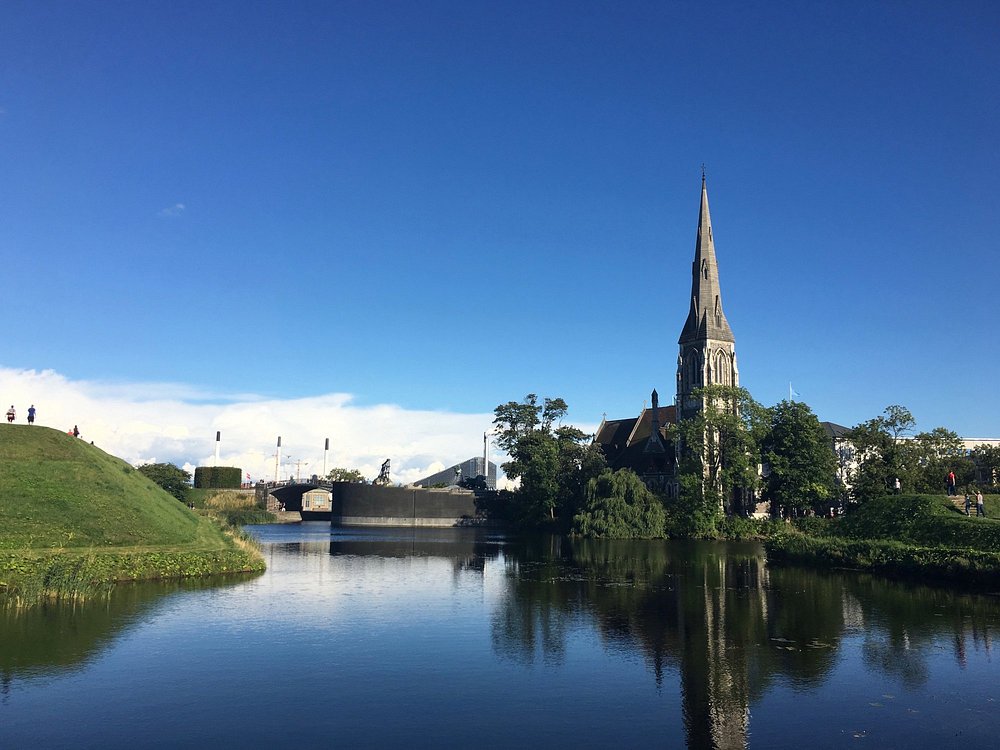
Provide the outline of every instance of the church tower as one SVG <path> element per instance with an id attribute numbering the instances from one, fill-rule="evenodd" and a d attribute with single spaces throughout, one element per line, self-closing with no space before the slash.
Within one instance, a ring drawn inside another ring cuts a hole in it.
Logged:
<path id="1" fill-rule="evenodd" d="M 690 310 L 679 339 L 679 354 L 677 364 L 677 420 L 691 417 L 702 408 L 701 400 L 692 396 L 693 389 L 714 384 L 738 386 L 739 382 L 735 351 L 735 338 L 723 311 L 718 269 L 711 223 L 705 177 L 702 173 L 701 201 L 692 274 Z"/>

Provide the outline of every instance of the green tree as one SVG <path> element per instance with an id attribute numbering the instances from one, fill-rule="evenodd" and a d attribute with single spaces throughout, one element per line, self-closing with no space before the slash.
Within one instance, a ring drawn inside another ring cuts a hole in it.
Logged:
<path id="1" fill-rule="evenodd" d="M 892 492 L 897 477 L 903 486 L 911 489 L 916 486 L 916 473 L 917 463 L 913 443 L 904 438 L 914 429 L 915 421 L 908 409 L 898 405 L 890 405 L 884 410 L 883 415 L 859 424 L 850 431 L 848 437 L 854 447 L 858 466 L 852 476 L 852 497 L 857 502 L 865 502 L 873 498 Z"/>
<path id="2" fill-rule="evenodd" d="M 367 481 L 363 474 L 357 469 L 338 468 L 331 469 L 327 474 L 326 479 L 333 482 L 346 482 L 363 484 Z"/>
<path id="3" fill-rule="evenodd" d="M 560 424 L 568 408 L 563 398 L 544 399 L 540 404 L 535 394 L 529 394 L 520 402 L 511 401 L 496 407 L 494 423 L 495 443 L 510 456 L 502 467 L 508 478 L 520 480 L 520 486 L 514 494 L 517 520 L 527 526 L 552 521 L 559 517 L 569 518 L 582 504 L 584 489 L 588 480 L 599 473 L 605 466 L 603 454 L 598 447 L 591 444 L 591 437 L 575 427 Z"/>
<path id="4" fill-rule="evenodd" d="M 703 401 L 703 409 L 693 417 L 682 420 L 672 431 L 672 438 L 682 441 L 680 476 L 680 502 L 673 505 L 680 510 L 685 510 L 703 518 L 718 516 L 720 511 L 742 514 L 748 510 L 758 484 L 758 468 L 760 461 L 760 444 L 767 429 L 766 413 L 745 388 L 717 385 L 694 389 L 693 396 Z"/>
<path id="5" fill-rule="evenodd" d="M 937 427 L 930 431 L 917 434 L 913 439 L 912 456 L 916 463 L 913 474 L 915 480 L 914 491 L 924 493 L 940 493 L 946 487 L 946 478 L 949 471 L 954 471 L 957 485 L 961 486 L 970 483 L 974 480 L 975 466 L 968 456 L 960 437 L 954 432 L 943 427 Z"/>
<path id="6" fill-rule="evenodd" d="M 588 481 L 583 509 L 573 518 L 573 533 L 578 536 L 623 539 L 662 538 L 665 533 L 665 517 L 663 505 L 634 472 L 623 469 L 616 472 L 606 470 Z"/>
<path id="7" fill-rule="evenodd" d="M 996 487 L 1000 482 L 1000 446 L 984 445 L 979 445 L 972 450 L 969 456 L 979 474 L 980 480 L 984 485 Z"/>
<path id="8" fill-rule="evenodd" d="M 764 497 L 785 512 L 812 508 L 821 513 L 835 493 L 836 457 L 832 450 L 824 430 L 816 416 L 805 403 L 791 401 L 783 401 L 768 410 L 770 421 L 769 430 L 762 443 L 762 456 L 765 463 Z"/>
<path id="9" fill-rule="evenodd" d="M 190 486 L 191 474 L 171 463 L 154 463 L 140 465 L 137 470 L 181 502 L 187 502 Z"/>

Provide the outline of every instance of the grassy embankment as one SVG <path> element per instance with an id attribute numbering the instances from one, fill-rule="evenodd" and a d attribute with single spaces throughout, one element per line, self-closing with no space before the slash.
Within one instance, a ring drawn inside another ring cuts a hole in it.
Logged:
<path id="1" fill-rule="evenodd" d="M 192 490 L 193 504 L 206 514 L 232 526 L 276 523 L 278 517 L 257 505 L 255 495 L 230 490 L 208 489 L 206 490 Z"/>
<path id="2" fill-rule="evenodd" d="M 1000 587 L 1000 520 L 989 516 L 1000 508 L 1000 496 L 986 497 L 987 518 L 966 517 L 944 496 L 904 495 L 886 497 L 871 501 L 842 519 L 802 519 L 791 529 L 765 541 L 769 562 L 860 569 L 895 577 L 943 581 L 978 587 Z"/>
<path id="3" fill-rule="evenodd" d="M 48 597 L 84 598 L 109 590 L 116 582 L 257 571 L 264 570 L 264 562 L 254 543 L 235 529 L 227 529 L 216 520 L 192 512 L 128 464 L 79 439 L 48 428 L 23 425 L 0 425 L 0 601 L 22 605 L 32 604 Z"/>

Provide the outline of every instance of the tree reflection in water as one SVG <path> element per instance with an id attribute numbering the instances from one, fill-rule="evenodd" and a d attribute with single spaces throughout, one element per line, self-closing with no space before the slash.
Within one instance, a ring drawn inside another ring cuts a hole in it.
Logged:
<path id="1" fill-rule="evenodd" d="M 568 630 L 581 618 L 590 618 L 608 649 L 642 653 L 659 686 L 666 670 L 676 670 L 680 680 L 687 737 L 689 747 L 746 748 L 751 706 L 778 680 L 800 690 L 820 686 L 834 668 L 843 637 L 864 634 L 863 662 L 870 671 L 897 678 L 910 687 L 927 681 L 926 645 L 948 633 L 955 644 L 955 657 L 962 665 L 969 640 L 988 651 L 997 605 L 986 598 L 919 586 L 909 586 L 858 574 L 766 567 L 761 546 L 751 543 L 595 541 L 540 537 L 504 552 L 508 589 L 492 621 L 492 639 L 497 655 L 522 663 L 562 661 Z"/>

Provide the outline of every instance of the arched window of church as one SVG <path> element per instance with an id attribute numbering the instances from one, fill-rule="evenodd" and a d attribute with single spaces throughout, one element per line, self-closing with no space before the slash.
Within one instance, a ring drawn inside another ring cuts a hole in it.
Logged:
<path id="1" fill-rule="evenodd" d="M 716 364 L 717 378 L 718 382 L 724 385 L 732 385 L 728 357 L 726 353 L 720 351 L 717 356 Z"/>
<path id="2" fill-rule="evenodd" d="M 709 270 L 707 260 L 703 260 L 702 265 L 702 271 L 704 279 L 708 280 L 709 276 Z"/>
<path id="3" fill-rule="evenodd" d="M 715 312 L 714 310 L 716 325 L 721 327 L 721 307 L 720 300 L 718 295 L 716 295 L 715 300 Z"/>

